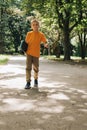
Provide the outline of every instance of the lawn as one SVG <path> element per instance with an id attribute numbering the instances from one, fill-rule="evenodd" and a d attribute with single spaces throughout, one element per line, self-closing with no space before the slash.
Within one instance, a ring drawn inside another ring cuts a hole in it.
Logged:
<path id="1" fill-rule="evenodd" d="M 5 55 L 0 55 L 0 65 L 7 64 L 8 60 L 9 60 L 9 56 Z"/>
<path id="2" fill-rule="evenodd" d="M 67 63 L 78 64 L 78 65 L 82 64 L 83 65 L 87 65 L 87 57 L 83 60 L 82 61 L 81 57 L 71 56 L 71 60 L 69 61 L 65 61 L 63 60 L 64 56 L 59 57 L 61 58 L 56 58 L 56 56 L 46 56 L 44 57 L 50 60 L 53 60 L 62 62 Z"/>

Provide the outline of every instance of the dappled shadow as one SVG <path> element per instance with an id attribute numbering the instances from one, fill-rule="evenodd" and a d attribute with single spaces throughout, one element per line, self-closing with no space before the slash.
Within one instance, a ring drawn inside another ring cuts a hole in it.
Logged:
<path id="1" fill-rule="evenodd" d="M 13 56 L 10 58 L 10 62 L 9 60 L 8 64 L 13 65 L 17 65 L 24 66 L 26 62 L 26 56 Z"/>
<path id="2" fill-rule="evenodd" d="M 9 90 L 4 89 L 0 89 L 0 111 L 1 115 L 0 119 L 2 123 L 2 129 L 5 130 L 9 123 L 15 124 L 15 130 L 17 129 L 18 130 L 18 126 L 17 122 L 19 123 L 21 130 L 27 129 L 29 128 L 31 130 L 33 129 L 38 130 L 45 130 L 43 129 L 50 130 L 75 130 L 86 130 L 87 126 L 86 119 L 87 121 L 87 93 L 84 91 L 77 89 L 65 87 L 63 88 L 52 87 L 51 89 L 46 87 L 37 89 L 33 88 L 29 90 L 19 90 L 19 91 L 16 89 L 7 89 Z M 13 129 L 12 125 L 8 127 L 10 128 L 8 129 Z M 8 122 L 8 118 L 12 120 L 9 120 Z M 8 117 L 5 116 L 8 115 Z"/>
<path id="3" fill-rule="evenodd" d="M 1 69 L 0 80 L 0 130 L 86 130 L 87 128 L 87 92 L 86 85 L 87 87 L 87 82 L 85 77 L 87 77 L 87 73 L 85 73 L 85 69 L 80 69 L 75 66 L 76 67 L 71 67 L 70 65 L 64 64 L 63 65 L 60 63 L 40 60 L 40 68 L 39 83 L 39 87 L 37 88 L 32 87 L 32 88 L 28 90 L 24 90 L 25 80 L 25 72 L 24 67 L 25 69 L 24 63 L 25 65 L 25 57 L 23 57 L 24 59 L 20 58 L 14 59 L 16 58 L 14 58 L 10 60 L 8 66 L 6 66 Z M 33 86 L 33 79 L 32 81 L 32 86 Z M 80 79 L 81 81 L 78 80 Z"/>
<path id="4" fill-rule="evenodd" d="M 26 75 L 24 74 L 16 74 L 12 73 L 14 74 L 9 73 L 5 73 L 3 76 L 3 73 L 0 77 L 0 80 L 4 80 L 2 79 L 6 80 L 10 80 L 14 78 L 20 77 L 24 77 Z"/>

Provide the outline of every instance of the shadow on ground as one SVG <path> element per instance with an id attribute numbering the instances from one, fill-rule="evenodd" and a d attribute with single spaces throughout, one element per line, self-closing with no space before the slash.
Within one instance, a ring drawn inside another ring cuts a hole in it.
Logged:
<path id="1" fill-rule="evenodd" d="M 25 82 L 24 79 L 25 75 L 24 68 L 24 59 L 20 61 L 16 59 L 16 65 L 14 61 L 15 60 L 9 62 L 9 64 L 8 68 L 10 68 L 10 72 L 7 68 L 7 72 L 5 67 L 1 72 L 0 79 L 0 130 L 86 130 L 87 128 L 87 94 L 86 89 L 82 89 L 82 85 L 81 87 L 80 85 L 81 89 L 77 87 L 79 85 L 76 80 L 76 84 L 71 81 L 69 83 L 69 81 L 72 76 L 72 80 L 74 78 L 73 74 L 76 69 L 77 68 L 71 69 L 75 70 L 72 72 L 69 70 L 70 73 L 66 73 L 67 71 L 66 69 L 64 72 L 64 64 L 62 69 L 60 64 L 58 65 L 58 69 L 56 69 L 55 63 L 46 62 L 42 61 L 41 66 L 42 71 L 40 74 L 41 78 L 39 79 L 41 83 L 40 82 L 39 88 L 35 88 L 33 87 L 29 90 L 25 90 L 24 87 Z M 45 70 L 46 66 L 49 69 Z M 58 71 L 60 73 L 55 73 Z M 53 70 L 52 66 L 54 66 Z M 46 75 L 44 78 L 44 74 Z M 66 64 L 65 67 L 67 68 Z M 70 67 L 69 65 L 68 68 Z"/>
<path id="2" fill-rule="evenodd" d="M 50 89 L 45 87 L 45 89 L 43 88 L 37 89 L 33 88 L 29 90 L 25 90 L 7 89 L 0 89 L 0 116 L 0 125 L 1 130 L 18 130 L 20 125 L 20 129 L 22 130 L 26 129 L 26 130 L 30 129 L 28 130 L 86 130 L 87 126 L 87 102 L 87 93 L 84 92 L 86 91 L 82 91 L 76 90 L 72 88 L 56 88 L 54 87 Z"/>

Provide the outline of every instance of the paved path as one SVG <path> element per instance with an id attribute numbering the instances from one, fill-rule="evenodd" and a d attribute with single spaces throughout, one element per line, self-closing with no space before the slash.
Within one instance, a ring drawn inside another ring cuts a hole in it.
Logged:
<path id="1" fill-rule="evenodd" d="M 4 66 L 0 66 L 0 130 L 87 130 L 87 68 L 86 66 L 65 64 L 61 62 L 51 61 L 46 60 L 42 58 L 40 58 L 40 62 L 39 83 L 39 88 L 34 90 L 33 85 L 33 77 L 32 80 L 32 89 L 30 90 L 24 90 L 25 83 L 25 57 L 21 56 L 15 56 L 10 58 L 10 60 L 8 64 Z M 33 76 L 33 71 L 32 73 L 32 78 Z"/>

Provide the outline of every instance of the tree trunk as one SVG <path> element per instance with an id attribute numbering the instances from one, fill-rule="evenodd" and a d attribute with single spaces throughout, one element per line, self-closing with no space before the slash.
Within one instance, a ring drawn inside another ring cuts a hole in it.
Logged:
<path id="1" fill-rule="evenodd" d="M 69 31 L 67 30 L 65 31 L 64 32 L 64 60 L 70 60 L 70 44 Z"/>
<path id="2" fill-rule="evenodd" d="M 84 29 L 83 33 L 79 33 L 81 34 L 78 33 L 79 39 L 81 47 L 81 50 L 80 48 L 81 52 L 81 58 L 84 59 L 85 59 L 86 53 L 86 30 Z"/>
<path id="3" fill-rule="evenodd" d="M 0 54 L 2 54 L 4 50 L 4 30 L 3 32 L 4 25 L 2 24 L 3 22 L 3 17 L 2 19 L 3 15 L 3 8 L 1 6 L 0 11 L 0 15 L 1 13 L 0 20 L 1 21 L 0 28 Z"/>
<path id="4" fill-rule="evenodd" d="M 85 45 L 82 45 L 81 50 L 81 58 L 84 59 L 85 59 L 86 49 Z"/>

